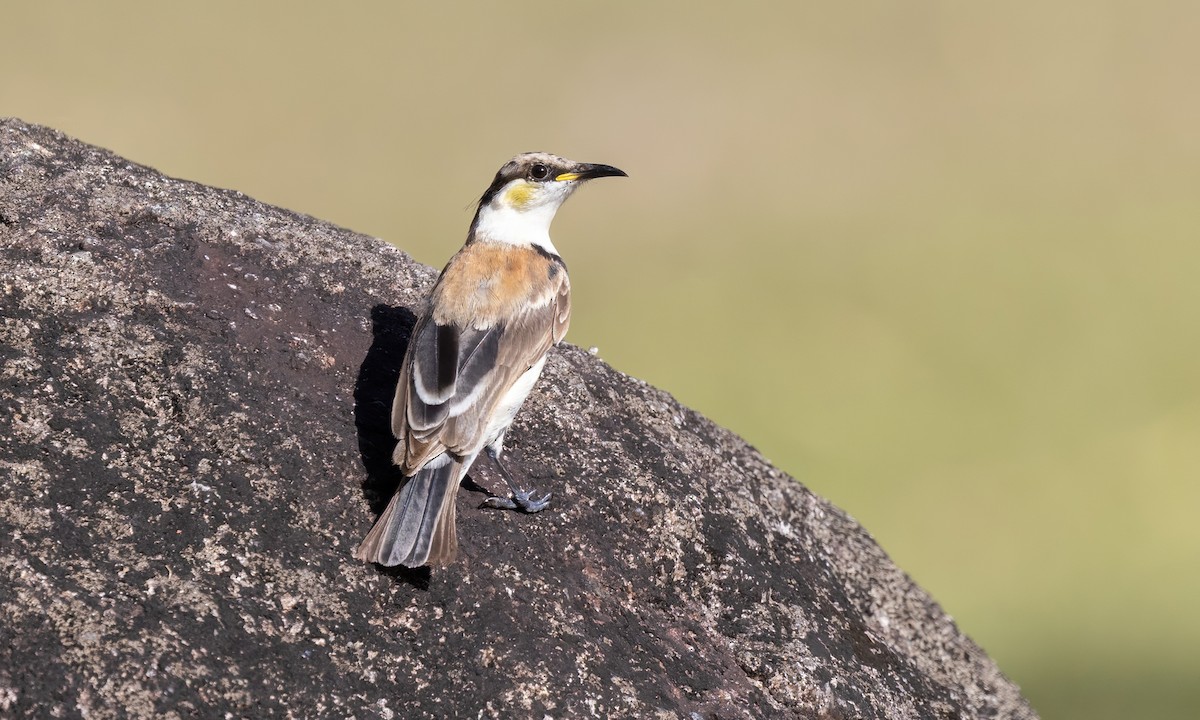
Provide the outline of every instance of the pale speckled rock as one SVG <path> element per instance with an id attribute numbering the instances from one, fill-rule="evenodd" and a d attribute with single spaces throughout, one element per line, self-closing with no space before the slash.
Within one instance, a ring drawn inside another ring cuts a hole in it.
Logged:
<path id="1" fill-rule="evenodd" d="M 412 315 L 436 274 L 385 243 L 230 192 L 178 181 L 43 128 L 0 121 L 0 695 L 0 717 L 293 717 L 1034 718 L 1034 713 L 986 655 L 847 516 L 771 466 L 744 441 L 577 348 L 560 347 L 509 437 L 511 463 L 537 488 L 555 492 L 552 509 L 536 517 L 478 509 L 482 493 L 465 489 L 459 493 L 460 563 L 442 571 L 381 571 L 349 557 L 396 478 L 388 466 L 387 407 Z"/>

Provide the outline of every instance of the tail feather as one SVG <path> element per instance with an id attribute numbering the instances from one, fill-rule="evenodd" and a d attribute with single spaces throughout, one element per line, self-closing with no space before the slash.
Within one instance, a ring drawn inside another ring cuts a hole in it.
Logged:
<path id="1" fill-rule="evenodd" d="M 358 559 L 387 566 L 400 565 L 416 567 L 428 564 L 443 565 L 453 561 L 457 551 L 455 524 L 455 496 L 462 474 L 463 463 L 451 461 L 437 468 L 424 468 L 406 482 L 394 496 L 353 555 Z"/>

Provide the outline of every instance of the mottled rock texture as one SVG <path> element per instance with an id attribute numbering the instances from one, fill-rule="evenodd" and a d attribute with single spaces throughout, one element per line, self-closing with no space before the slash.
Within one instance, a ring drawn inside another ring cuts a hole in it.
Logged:
<path id="1" fill-rule="evenodd" d="M 846 515 L 773 467 L 742 440 L 576 347 L 559 347 L 509 437 L 511 467 L 555 497 L 551 509 L 537 516 L 478 509 L 485 492 L 465 487 L 459 494 L 460 562 L 443 570 L 394 571 L 357 563 L 349 556 L 395 483 L 386 421 L 393 384 L 415 310 L 436 274 L 385 243 L 227 191 L 176 180 L 45 128 L 0 121 L 0 709 L 0 717 L 294 717 L 1033 718 L 1032 710 L 987 656 Z M 478 485 L 499 488 L 496 477 L 479 472 Z"/>

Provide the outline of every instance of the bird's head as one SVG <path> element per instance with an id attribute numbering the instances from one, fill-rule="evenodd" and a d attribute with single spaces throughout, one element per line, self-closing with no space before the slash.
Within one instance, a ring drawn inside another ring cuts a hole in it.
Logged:
<path id="1" fill-rule="evenodd" d="M 576 162 L 548 153 L 532 152 L 518 155 L 501 167 L 491 184 L 481 198 L 472 227 L 472 236 L 483 236 L 494 241 L 518 244 L 536 244 L 553 251 L 548 234 L 550 223 L 561 204 L 585 181 L 601 177 L 626 176 L 626 172 L 608 165 Z"/>

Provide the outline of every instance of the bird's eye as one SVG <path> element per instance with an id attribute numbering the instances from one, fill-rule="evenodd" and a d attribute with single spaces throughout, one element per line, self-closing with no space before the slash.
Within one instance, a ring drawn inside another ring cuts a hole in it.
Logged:
<path id="1" fill-rule="evenodd" d="M 548 176 L 549 170 L 545 164 L 534 164 L 530 170 L 530 176 L 536 180 L 543 180 Z"/>

